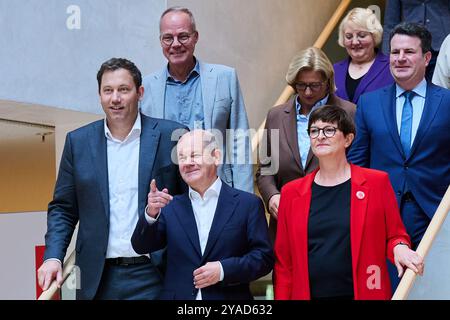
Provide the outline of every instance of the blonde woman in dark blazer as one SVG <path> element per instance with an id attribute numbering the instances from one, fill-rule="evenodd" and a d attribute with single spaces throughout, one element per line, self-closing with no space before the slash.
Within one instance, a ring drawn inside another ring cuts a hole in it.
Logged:
<path id="1" fill-rule="evenodd" d="M 287 83 L 292 86 L 296 93 L 287 103 L 272 108 L 268 113 L 265 128 L 267 132 L 267 142 L 268 158 L 259 158 L 256 176 L 257 184 L 262 197 L 270 214 L 269 228 L 273 240 L 275 235 L 281 187 L 288 182 L 304 176 L 317 168 L 318 164 L 317 158 L 311 152 L 307 126 L 310 113 L 314 110 L 324 105 L 336 105 L 342 108 L 353 118 L 355 113 L 355 104 L 341 99 L 335 95 L 334 70 L 332 65 L 325 53 L 318 48 L 310 47 L 296 55 L 290 63 L 286 77 Z M 274 129 L 278 129 L 280 137 L 276 138 Z"/>

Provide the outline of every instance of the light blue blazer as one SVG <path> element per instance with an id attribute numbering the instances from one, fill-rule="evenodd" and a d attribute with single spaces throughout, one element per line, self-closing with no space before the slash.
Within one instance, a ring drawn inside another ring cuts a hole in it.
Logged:
<path id="1" fill-rule="evenodd" d="M 243 98 L 235 69 L 222 65 L 203 63 L 199 61 L 203 104 L 205 129 L 216 129 L 216 134 L 220 132 L 223 138 L 223 154 L 224 164 L 219 167 L 218 172 L 221 179 L 234 188 L 253 193 L 253 173 L 251 161 L 251 141 L 235 135 L 231 135 L 232 139 L 227 139 L 226 129 L 238 129 L 246 131 L 249 127 L 248 120 Z M 143 78 L 143 85 L 145 90 L 143 99 L 141 103 L 141 112 L 155 118 L 165 118 L 165 112 L 166 66 L 160 70 Z M 227 157 L 238 154 L 238 161 Z M 245 160 L 242 155 L 238 150 L 245 150 Z M 244 145 L 247 140 L 247 149 Z"/>

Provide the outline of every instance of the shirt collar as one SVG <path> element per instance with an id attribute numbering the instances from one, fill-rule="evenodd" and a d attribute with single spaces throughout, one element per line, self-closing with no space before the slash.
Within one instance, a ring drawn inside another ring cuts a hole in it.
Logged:
<path id="1" fill-rule="evenodd" d="M 104 121 L 104 132 L 107 139 L 110 140 L 117 142 L 123 142 L 127 141 L 130 137 L 135 136 L 140 136 L 141 132 L 141 119 L 140 112 L 138 112 L 135 122 L 132 128 L 126 138 L 122 141 L 118 140 L 119 139 L 114 138 L 108 126 L 107 125 L 107 121 L 105 117 Z"/>
<path id="2" fill-rule="evenodd" d="M 220 193 L 222 185 L 222 182 L 220 178 L 217 178 L 213 184 L 205 191 L 204 195 L 204 199 L 206 199 L 212 196 L 214 196 L 218 197 Z M 200 194 L 189 186 L 189 196 L 190 200 L 197 200 L 201 199 L 201 198 Z"/>
<path id="3" fill-rule="evenodd" d="M 191 70 L 186 79 L 184 82 L 175 79 L 170 75 L 169 68 L 169 64 L 167 64 L 166 73 L 166 80 L 171 82 L 180 83 L 185 83 L 190 79 L 195 76 L 200 74 L 199 60 L 194 57 L 195 61 L 195 65 L 193 69 Z"/>
<path id="4" fill-rule="evenodd" d="M 307 115 L 308 117 L 310 113 L 320 107 L 326 104 L 329 98 L 329 94 L 328 93 L 325 97 L 317 102 L 316 103 L 311 110 L 311 112 Z M 300 101 L 299 103 L 298 95 L 296 95 L 295 100 L 295 102 L 297 114 L 300 114 L 301 106 Z"/>
<path id="5" fill-rule="evenodd" d="M 426 91 L 427 83 L 425 79 L 425 78 L 412 90 L 415 94 L 424 98 L 426 97 Z M 397 98 L 403 94 L 406 90 L 401 87 L 397 84 L 396 85 L 396 98 Z"/>

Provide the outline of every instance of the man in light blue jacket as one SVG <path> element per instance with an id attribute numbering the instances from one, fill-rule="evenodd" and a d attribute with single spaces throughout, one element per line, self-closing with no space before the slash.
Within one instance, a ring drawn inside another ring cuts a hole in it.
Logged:
<path id="1" fill-rule="evenodd" d="M 217 140 L 222 141 L 224 153 L 223 162 L 218 171 L 221 178 L 232 187 L 253 193 L 253 183 L 250 136 L 248 132 L 249 126 L 245 107 L 237 76 L 235 69 L 222 65 L 202 63 L 194 55 L 195 46 L 199 37 L 194 18 L 189 9 L 180 7 L 173 7 L 166 10 L 162 15 L 160 21 L 160 40 L 163 53 L 169 63 L 160 70 L 145 77 L 143 81 L 145 92 L 141 107 L 142 112 L 153 117 L 173 120 L 187 126 L 191 129 L 214 129 Z"/>

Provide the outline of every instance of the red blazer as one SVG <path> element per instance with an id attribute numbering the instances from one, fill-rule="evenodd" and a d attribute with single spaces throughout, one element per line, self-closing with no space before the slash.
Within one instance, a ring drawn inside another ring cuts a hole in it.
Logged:
<path id="1" fill-rule="evenodd" d="M 350 231 L 354 294 L 355 299 L 375 299 L 386 300 L 391 298 L 391 289 L 386 261 L 387 257 L 393 262 L 393 248 L 400 242 L 411 244 L 401 219 L 394 192 L 391 186 L 387 173 L 351 165 L 351 192 Z M 278 215 L 279 219 L 275 245 L 274 287 L 276 299 L 284 300 L 288 299 L 299 300 L 310 299 L 308 260 L 308 235 L 307 235 L 311 196 L 311 186 L 318 169 L 310 174 L 286 184 L 281 191 L 281 198 Z"/>

